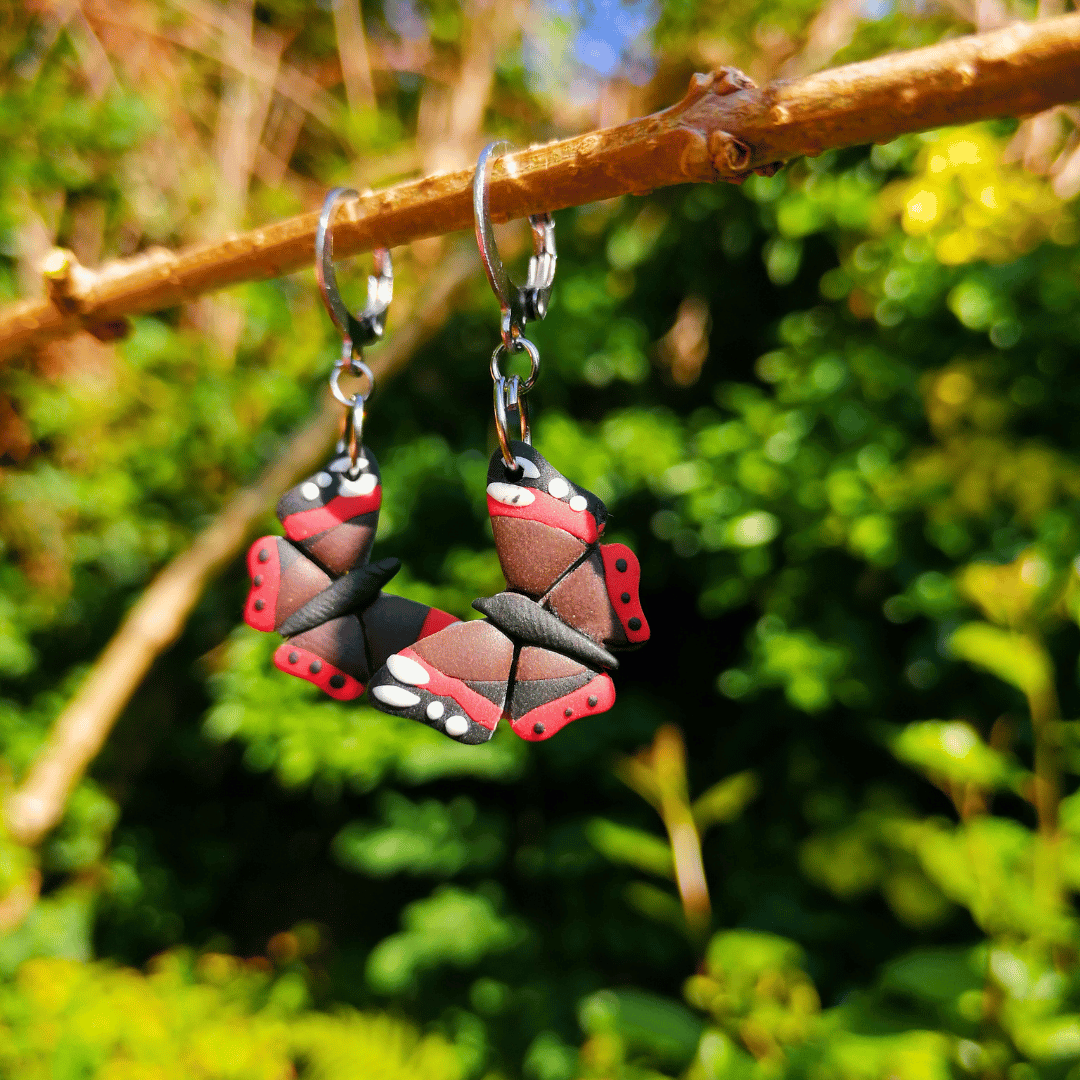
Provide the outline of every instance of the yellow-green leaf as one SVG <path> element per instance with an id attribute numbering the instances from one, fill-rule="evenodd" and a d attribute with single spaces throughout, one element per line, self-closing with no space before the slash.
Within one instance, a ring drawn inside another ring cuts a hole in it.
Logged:
<path id="1" fill-rule="evenodd" d="M 1014 785 L 1023 772 L 1016 764 L 987 745 L 970 725 L 962 721 L 943 721 L 934 720 L 909 724 L 892 739 L 890 747 L 896 758 L 931 775 L 959 783 L 971 783 L 986 787 L 999 788 Z"/>
<path id="2" fill-rule="evenodd" d="M 645 872 L 670 879 L 674 879 L 674 864 L 670 846 L 663 840 L 651 834 L 604 819 L 594 818 L 585 826 L 586 837 L 596 850 L 612 861 L 626 864 Z"/>
<path id="3" fill-rule="evenodd" d="M 988 671 L 1027 694 L 1038 694 L 1046 691 L 1052 683 L 1053 671 L 1051 660 L 1041 645 L 1026 634 L 1007 631 L 983 622 L 970 622 L 958 628 L 949 639 L 950 649 L 956 656 Z"/>
<path id="4" fill-rule="evenodd" d="M 733 820 L 740 816 L 746 805 L 758 794 L 759 784 L 756 775 L 749 770 L 725 778 L 709 788 L 692 803 L 692 811 L 696 825 L 702 831 L 712 825 Z"/>

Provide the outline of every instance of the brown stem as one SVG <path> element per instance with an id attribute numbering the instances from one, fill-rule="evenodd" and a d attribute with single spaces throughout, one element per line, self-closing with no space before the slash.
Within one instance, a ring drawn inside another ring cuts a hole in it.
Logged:
<path id="1" fill-rule="evenodd" d="M 156 658 L 177 639 L 204 589 L 217 573 L 237 556 L 262 518 L 281 492 L 320 463 L 338 430 L 342 408 L 331 400 L 308 426 L 292 437 L 279 457 L 267 467 L 254 484 L 233 494 L 213 523 L 157 575 L 131 610 L 50 732 L 33 766 L 4 808 L 9 833 L 21 843 L 36 844 L 59 822 L 71 790 L 102 746 L 110 730 Z M 415 317 L 405 321 L 372 367 L 382 380 L 400 369 L 425 339 L 431 336 L 446 318 L 452 297 L 476 267 L 471 255 L 462 253 L 446 260 L 429 286 Z"/>
<path id="2" fill-rule="evenodd" d="M 688 927 L 697 935 L 707 929 L 711 911 L 709 893 L 703 865 L 700 836 L 694 818 L 688 794 L 685 745 L 680 731 L 673 725 L 664 725 L 657 732 L 649 755 L 659 798 L 659 811 L 670 840 L 677 884 Z"/>
<path id="3" fill-rule="evenodd" d="M 1033 756 L 1033 801 L 1037 814 L 1039 837 L 1034 850 L 1033 885 L 1036 898 L 1048 915 L 1061 912 L 1065 900 L 1062 884 L 1059 815 L 1061 788 L 1056 727 L 1062 717 L 1054 683 L 1053 667 L 1048 659 L 1046 680 L 1028 690 L 1027 697 L 1032 724 L 1034 745 Z M 1069 960 L 1059 947 L 1052 950 L 1055 964 L 1062 971 Z M 1029 635 L 1041 646 L 1041 639 L 1033 628 Z"/>
<path id="4" fill-rule="evenodd" d="M 368 47 L 359 0 L 333 0 L 333 15 L 343 79 L 349 108 L 352 112 L 374 109 L 376 104 L 368 52 Z"/>
<path id="5" fill-rule="evenodd" d="M 625 124 L 522 150 L 499 160 L 493 171 L 490 198 L 496 222 L 680 183 L 743 179 L 752 170 L 827 149 L 890 139 L 901 133 L 1001 116 L 1027 114 L 1080 98 L 1080 14 L 1071 14 L 882 57 L 759 88 L 734 68 L 694 78 L 686 98 L 669 109 Z M 106 320 L 166 307 L 221 286 L 290 272 L 311 263 L 317 214 L 311 213 L 181 252 L 121 261 L 103 270 L 78 297 L 78 310 L 67 314 L 45 300 L 22 301 L 0 310 L 0 359 L 32 344 L 74 333 L 88 316 Z M 335 248 L 343 255 L 472 228 L 471 170 L 460 170 L 400 184 L 342 205 L 335 233 Z"/>
<path id="6" fill-rule="evenodd" d="M 1034 775 L 1034 803 L 1038 819 L 1039 832 L 1049 840 L 1056 838 L 1058 830 L 1058 810 L 1060 799 L 1060 779 L 1056 741 L 1053 731 L 1054 724 L 1060 720 L 1060 709 L 1053 684 L 1040 691 L 1028 693 L 1028 700 L 1032 721 L 1034 740 L 1033 767 Z"/>

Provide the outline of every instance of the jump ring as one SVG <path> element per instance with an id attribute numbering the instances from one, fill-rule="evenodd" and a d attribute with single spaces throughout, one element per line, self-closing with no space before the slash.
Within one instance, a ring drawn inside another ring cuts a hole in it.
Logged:
<path id="1" fill-rule="evenodd" d="M 330 387 L 335 399 L 347 408 L 352 408 L 366 401 L 373 391 L 375 384 L 375 378 L 371 368 L 362 360 L 350 354 L 347 359 L 343 354 L 342 361 L 335 365 L 330 376 Z M 339 382 L 342 372 L 347 368 L 353 374 L 368 378 L 367 392 L 361 393 L 357 391 L 352 396 L 348 396 L 340 389 Z"/>
<path id="2" fill-rule="evenodd" d="M 539 350 L 529 339 L 522 337 L 516 340 L 516 347 L 511 349 L 501 342 L 495 349 L 491 357 L 490 368 L 492 379 L 497 382 L 504 378 L 499 365 L 499 361 L 502 356 L 512 351 L 525 351 L 530 357 L 530 373 L 520 384 L 522 394 L 530 391 L 535 383 L 539 371 L 540 359 Z"/>

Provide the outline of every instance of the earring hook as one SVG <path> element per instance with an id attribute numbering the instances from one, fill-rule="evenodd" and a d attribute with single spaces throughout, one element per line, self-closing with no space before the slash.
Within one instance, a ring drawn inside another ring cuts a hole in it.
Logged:
<path id="1" fill-rule="evenodd" d="M 362 347 L 380 339 L 384 331 L 387 312 L 393 293 L 393 268 L 389 249 L 374 249 L 375 274 L 368 277 L 367 303 L 359 316 L 354 316 L 345 305 L 341 297 L 334 268 L 332 218 L 338 201 L 347 197 L 358 197 L 355 189 L 335 188 L 328 193 L 321 209 L 315 241 L 315 269 L 321 297 L 332 320 L 342 336 L 342 353 L 331 372 L 329 383 L 333 395 L 346 409 L 343 442 L 349 453 L 350 463 L 349 476 L 355 479 L 361 468 L 362 436 L 366 401 L 374 389 L 375 375 L 362 358 Z M 366 390 L 347 397 L 338 384 L 342 373 L 346 368 L 353 375 L 366 377 Z"/>
<path id="2" fill-rule="evenodd" d="M 359 316 L 354 316 L 345 305 L 341 297 L 334 268 L 332 219 L 337 203 L 343 198 L 359 196 L 355 190 L 341 187 L 330 190 L 326 197 L 320 213 L 315 242 L 315 269 L 322 299 L 332 320 L 350 348 L 350 354 L 380 339 L 384 331 L 387 311 L 393 295 L 393 275 L 392 260 L 388 248 L 378 248 L 373 251 L 376 275 L 369 275 L 367 302 Z"/>
<path id="3" fill-rule="evenodd" d="M 529 222 L 532 230 L 534 253 L 530 259 L 526 284 L 521 287 L 512 282 L 501 260 L 495 239 L 489 204 L 489 176 L 496 155 L 509 149 L 509 142 L 495 141 L 486 146 L 480 154 L 474 175 L 473 194 L 475 232 L 480 255 L 491 287 L 501 306 L 503 344 L 507 350 L 517 349 L 526 321 L 543 319 L 546 314 L 556 267 L 556 253 L 553 217 L 548 213 L 529 215 Z"/>

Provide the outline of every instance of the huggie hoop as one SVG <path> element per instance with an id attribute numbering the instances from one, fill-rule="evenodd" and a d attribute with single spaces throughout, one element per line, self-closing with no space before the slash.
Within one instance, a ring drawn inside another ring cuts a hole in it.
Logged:
<path id="1" fill-rule="evenodd" d="M 393 295 L 393 270 L 391 257 L 388 248 L 378 248 L 373 251 L 376 274 L 369 276 L 367 302 L 359 316 L 354 316 L 347 308 L 341 298 L 334 267 L 332 222 L 333 212 L 339 200 L 348 197 L 357 198 L 358 194 L 354 189 L 334 188 L 327 194 L 320 213 L 315 242 L 315 269 L 322 299 L 332 320 L 348 345 L 350 355 L 381 338 L 384 332 L 387 310 Z"/>
<path id="2" fill-rule="evenodd" d="M 520 340 L 527 320 L 543 319 L 547 312 L 557 260 L 554 236 L 554 221 L 549 213 L 530 215 L 529 222 L 532 230 L 534 253 L 530 260 L 526 285 L 517 287 L 511 280 L 498 253 L 489 206 L 489 175 L 496 152 L 510 148 L 506 141 L 494 141 L 481 152 L 474 174 L 473 195 L 475 232 L 480 255 L 491 287 L 499 301 L 502 314 L 501 332 L 504 347 L 510 349 Z"/>
<path id="3" fill-rule="evenodd" d="M 519 419 L 520 441 L 531 446 L 531 434 L 524 392 L 524 385 L 518 376 L 505 377 L 500 375 L 494 383 L 494 405 L 497 436 L 504 460 L 511 468 L 518 468 L 515 457 L 510 447 L 507 429 L 509 409 L 516 409 Z"/>

